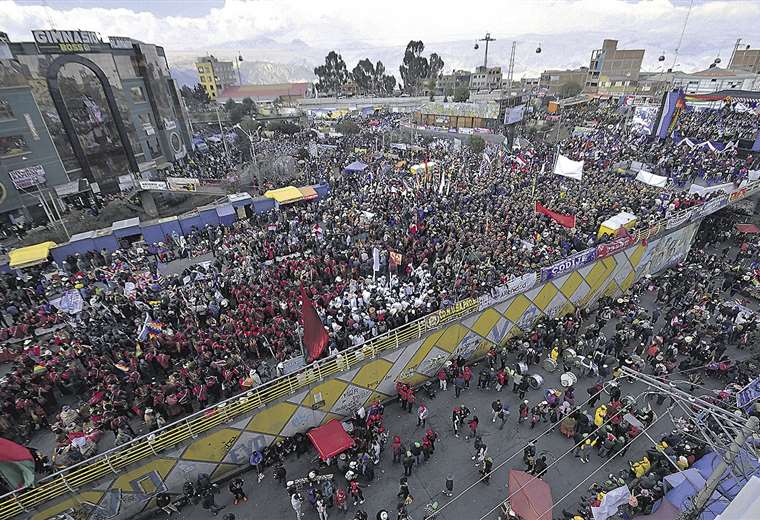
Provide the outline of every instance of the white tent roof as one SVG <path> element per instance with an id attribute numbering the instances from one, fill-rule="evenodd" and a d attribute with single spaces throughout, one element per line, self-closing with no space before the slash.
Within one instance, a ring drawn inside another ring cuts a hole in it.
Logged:
<path id="1" fill-rule="evenodd" d="M 716 520 L 735 520 L 760 518 L 760 478 L 753 476 L 721 514 L 716 517 Z"/>

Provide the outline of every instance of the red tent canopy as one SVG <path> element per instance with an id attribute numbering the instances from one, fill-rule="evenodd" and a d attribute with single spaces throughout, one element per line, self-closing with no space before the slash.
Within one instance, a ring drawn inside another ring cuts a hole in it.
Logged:
<path id="1" fill-rule="evenodd" d="M 552 520 L 552 509 L 553 503 L 550 486 L 542 480 L 522 471 L 514 470 L 510 470 L 509 475 L 509 487 L 510 503 L 513 510 L 524 520 Z"/>
<path id="2" fill-rule="evenodd" d="M 736 224 L 735 226 L 737 230 L 743 233 L 753 234 L 760 233 L 760 229 L 754 224 L 749 223 L 747 224 Z"/>
<path id="3" fill-rule="evenodd" d="M 329 422 L 308 432 L 307 435 L 318 452 L 321 459 L 324 460 L 331 458 L 354 446 L 354 441 L 348 434 L 338 420 L 334 419 Z"/>

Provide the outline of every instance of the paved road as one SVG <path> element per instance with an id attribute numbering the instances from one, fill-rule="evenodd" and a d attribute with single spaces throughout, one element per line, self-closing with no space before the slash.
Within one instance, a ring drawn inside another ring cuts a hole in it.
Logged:
<path id="1" fill-rule="evenodd" d="M 527 423 L 517 424 L 518 397 L 506 388 L 499 394 L 494 391 L 482 391 L 472 388 L 455 401 L 453 389 L 440 394 L 434 400 L 422 399 L 431 411 L 429 423 L 441 436 L 432 460 L 416 468 L 408 482 L 415 500 L 410 509 L 413 520 L 424 519 L 423 509 L 426 503 L 436 500 L 442 505 L 452 500 L 437 516 L 442 520 L 474 520 L 497 518 L 491 510 L 507 497 L 506 485 L 509 468 L 522 469 L 522 449 L 528 441 L 539 436 L 548 425 L 540 424 L 532 431 Z M 550 485 L 555 503 L 568 494 L 554 509 L 554 517 L 560 517 L 562 507 L 571 508 L 592 483 L 604 480 L 608 474 L 627 467 L 627 461 L 640 459 L 650 444 L 644 435 L 638 436 L 624 458 L 618 457 L 605 464 L 595 452 L 591 455 L 591 464 L 584 465 L 571 455 L 562 456 L 572 448 L 572 442 L 562 437 L 558 431 L 551 431 L 539 440 L 538 451 L 551 451 L 549 459 L 558 461 L 549 470 L 545 478 Z M 268 470 L 265 480 L 257 484 L 253 473 L 245 474 L 246 488 L 251 500 L 239 506 L 230 505 L 230 496 L 225 488 L 216 503 L 228 506 L 223 513 L 233 512 L 238 519 L 265 519 L 296 518 L 285 490 L 277 486 Z M 472 441 L 454 437 L 450 429 L 450 414 L 456 403 L 463 403 L 479 417 L 484 440 L 488 445 L 495 467 L 509 460 L 495 472 L 490 485 L 478 483 L 479 475 L 471 460 L 473 452 Z M 395 511 L 398 482 L 403 473 L 401 466 L 390 462 L 390 454 L 386 453 L 377 468 L 375 481 L 365 488 L 366 503 L 360 506 L 369 513 L 372 520 L 381 508 Z M 421 437 L 422 430 L 416 427 L 416 416 L 402 411 L 397 403 L 386 406 L 385 421 L 391 437 L 399 434 L 405 443 Z M 497 396 L 512 409 L 512 415 L 502 431 L 490 421 L 490 404 Z M 671 419 L 666 412 L 669 401 L 660 407 L 653 405 L 660 418 L 648 432 L 655 439 L 674 428 Z M 542 399 L 545 388 L 559 387 L 559 373 L 549 374 L 541 369 L 536 369 L 545 379 L 544 388 L 530 392 L 527 396 L 532 405 Z M 307 458 L 287 460 L 288 479 L 303 477 L 308 471 L 312 454 Z M 623 395 L 635 396 L 641 403 L 647 389 L 644 385 L 624 383 Z M 441 492 L 447 474 L 453 474 L 455 479 L 455 498 L 447 499 Z M 590 378 L 578 381 L 576 395 L 578 404 L 587 397 L 585 390 L 594 383 Z M 198 508 L 187 509 L 181 513 L 182 517 L 192 519 L 207 518 L 210 514 Z M 346 515 L 337 511 L 330 511 L 330 519 L 352 518 L 353 513 Z M 644 294 L 641 303 L 651 310 L 653 306 L 652 296 Z M 317 514 L 305 504 L 305 519 L 317 518 Z M 609 336 L 615 325 L 614 319 L 604 330 Z M 717 387 L 718 383 L 707 381 L 706 387 Z M 343 477 L 338 477 L 339 486 L 345 484 Z M 472 488 L 460 496 L 461 491 L 474 484 Z M 681 416 L 676 407 L 672 415 Z"/>

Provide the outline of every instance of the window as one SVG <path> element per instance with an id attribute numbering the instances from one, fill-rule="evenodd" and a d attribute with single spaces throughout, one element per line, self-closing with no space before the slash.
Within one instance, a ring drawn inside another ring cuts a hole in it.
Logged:
<path id="1" fill-rule="evenodd" d="M 0 137 L 0 158 L 7 158 L 22 155 L 29 152 L 29 149 L 23 136 L 21 135 L 15 135 L 11 136 L 4 136 Z"/>
<path id="2" fill-rule="evenodd" d="M 0 121 L 9 120 L 15 119 L 14 114 L 10 106 L 10 103 L 4 100 L 0 99 Z"/>
<path id="3" fill-rule="evenodd" d="M 137 103 L 146 102 L 145 98 L 144 93 L 142 88 L 138 86 L 130 87 L 130 93 L 133 101 Z"/>

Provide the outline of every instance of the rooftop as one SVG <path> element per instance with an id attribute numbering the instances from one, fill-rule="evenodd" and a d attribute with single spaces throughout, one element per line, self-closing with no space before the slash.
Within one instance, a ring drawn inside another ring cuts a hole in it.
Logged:
<path id="1" fill-rule="evenodd" d="M 255 101 L 270 101 L 282 96 L 301 97 L 305 97 L 310 88 L 309 82 L 298 82 L 296 83 L 286 83 L 268 84 L 252 85 L 232 86 L 224 89 L 218 97 L 219 100 L 224 100 L 231 99 L 240 100 L 249 97 Z"/>

